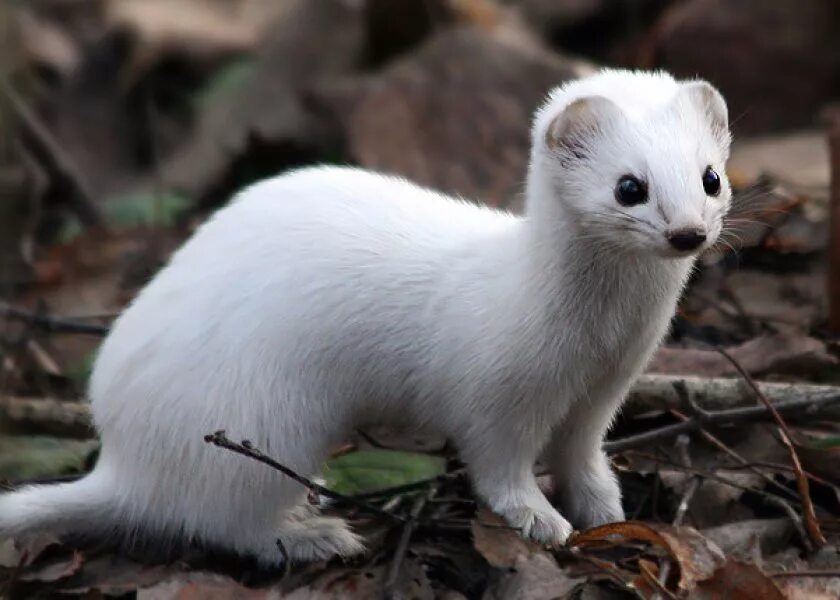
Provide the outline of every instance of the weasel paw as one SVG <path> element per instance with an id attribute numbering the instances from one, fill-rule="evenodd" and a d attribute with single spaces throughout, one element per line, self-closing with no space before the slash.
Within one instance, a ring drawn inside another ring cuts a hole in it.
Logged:
<path id="1" fill-rule="evenodd" d="M 510 525 L 520 530 L 523 536 L 541 544 L 546 544 L 556 547 L 562 546 L 572 532 L 572 527 L 569 522 L 554 509 L 547 510 L 526 506 L 522 506 L 505 511 L 503 515 Z"/>
<path id="2" fill-rule="evenodd" d="M 336 555 L 345 558 L 363 553 L 365 549 L 361 537 L 351 531 L 343 520 L 336 518 L 314 517 L 296 523 L 291 527 L 280 532 L 277 539 L 292 562 L 309 561 L 328 559 Z"/>
<path id="3" fill-rule="evenodd" d="M 571 498 L 565 498 L 559 502 L 560 509 L 564 512 L 575 526 L 582 531 L 608 523 L 624 521 L 625 517 L 619 494 L 610 495 L 601 493 L 600 495 L 582 493 L 582 490 L 578 490 L 576 495 Z"/>

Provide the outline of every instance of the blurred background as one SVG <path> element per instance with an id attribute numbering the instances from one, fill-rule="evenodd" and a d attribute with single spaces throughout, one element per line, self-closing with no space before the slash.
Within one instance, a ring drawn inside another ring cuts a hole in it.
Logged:
<path id="1" fill-rule="evenodd" d="M 651 372 L 733 375 L 732 366 L 707 347 L 718 344 L 729 347 L 751 374 L 768 378 L 839 383 L 840 283 L 831 295 L 829 270 L 840 264 L 840 234 L 829 252 L 831 161 L 827 140 L 839 113 L 832 105 L 840 96 L 840 2 L 823 0 L 3 0 L 0 11 L 0 478 L 15 481 L 82 470 L 95 451 L 85 409 L 79 406 L 94 351 L 112 319 L 204 218 L 246 184 L 297 166 L 319 163 L 349 164 L 391 173 L 495 207 L 521 211 L 531 113 L 550 88 L 604 66 L 668 70 L 680 77 L 704 77 L 720 88 L 729 103 L 735 146 L 728 173 L 738 193 L 727 236 L 704 260 L 681 305 L 668 346 L 656 356 Z M 74 439 L 57 452 L 55 439 Z"/>
<path id="2" fill-rule="evenodd" d="M 320 163 L 350 164 L 404 175 L 421 183 L 498 207 L 521 210 L 530 116 L 548 89 L 604 65 L 667 70 L 681 77 L 703 77 L 717 85 L 728 99 L 737 146 L 729 174 L 750 205 L 729 244 L 774 249 L 754 259 L 783 262 L 817 252 L 826 242 L 828 167 L 824 114 L 840 90 L 840 5 L 833 0 L 200 0 L 7 0 L 2 6 L 2 92 L 0 110 L 0 297 L 33 308 L 39 301 L 52 312 L 76 317 L 115 313 L 197 223 L 247 183 L 301 165 Z M 60 348 L 54 358 L 60 370 L 75 369 L 80 348 Z"/>

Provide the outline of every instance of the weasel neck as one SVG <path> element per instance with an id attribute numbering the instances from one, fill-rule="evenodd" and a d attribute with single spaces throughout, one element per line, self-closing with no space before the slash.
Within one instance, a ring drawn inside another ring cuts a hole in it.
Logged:
<path id="1" fill-rule="evenodd" d="M 529 198 L 527 214 L 522 224 L 527 243 L 523 245 L 523 262 L 528 282 L 522 285 L 522 305 L 541 312 L 540 325 L 550 335 L 560 330 L 576 330 L 578 338 L 590 339 L 599 345 L 621 347 L 635 336 L 661 335 L 671 318 L 682 290 L 694 264 L 694 258 L 665 258 L 649 253 L 628 251 L 588 237 L 571 215 L 565 213 L 561 202 L 554 197 Z"/>

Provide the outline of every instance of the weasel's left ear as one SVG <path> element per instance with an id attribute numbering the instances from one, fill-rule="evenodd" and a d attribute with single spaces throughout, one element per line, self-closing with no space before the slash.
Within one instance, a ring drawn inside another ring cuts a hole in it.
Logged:
<path id="1" fill-rule="evenodd" d="M 590 96 L 575 100 L 568 105 L 551 121 L 545 134 L 545 141 L 549 148 L 568 152 L 579 159 L 585 157 L 593 138 L 603 131 L 613 122 L 621 116 L 621 110 L 613 101 L 601 96 Z"/>
<path id="2" fill-rule="evenodd" d="M 678 94 L 688 99 L 694 106 L 698 108 L 708 117 L 713 134 L 722 147 L 728 147 L 731 139 L 729 128 L 728 109 L 724 98 L 716 88 L 704 80 L 698 80 L 683 84 Z"/>

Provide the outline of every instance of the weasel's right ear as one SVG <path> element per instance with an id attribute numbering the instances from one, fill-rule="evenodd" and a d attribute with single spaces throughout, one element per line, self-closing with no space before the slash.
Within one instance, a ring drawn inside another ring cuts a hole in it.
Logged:
<path id="1" fill-rule="evenodd" d="M 621 116 L 621 109 L 612 101 L 602 96 L 591 96 L 578 99 L 566 106 L 561 113 L 552 120 L 546 132 L 545 141 L 549 148 L 568 152 L 577 158 L 584 158 L 594 137 L 605 130 L 607 126 Z"/>

